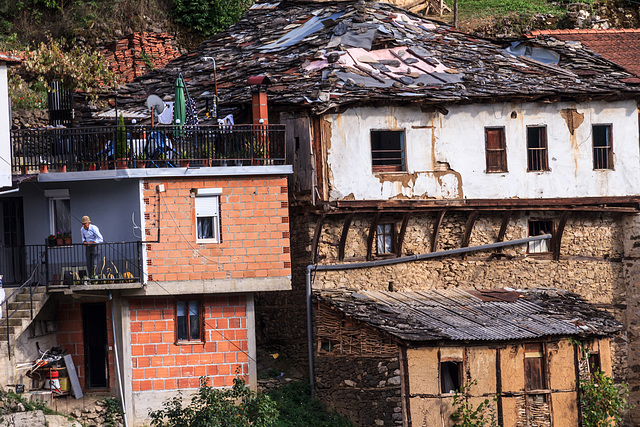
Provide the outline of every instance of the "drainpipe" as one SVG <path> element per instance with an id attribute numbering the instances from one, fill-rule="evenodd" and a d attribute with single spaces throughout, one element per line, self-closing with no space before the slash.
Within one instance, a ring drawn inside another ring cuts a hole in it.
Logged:
<path id="1" fill-rule="evenodd" d="M 306 287 L 307 325 L 309 368 L 310 374 L 311 396 L 315 398 L 314 360 L 313 356 L 312 305 L 312 300 L 311 271 L 327 271 L 348 270 L 397 264 L 415 261 L 467 253 L 511 246 L 519 245 L 535 241 L 548 240 L 552 238 L 551 234 L 537 236 L 509 241 L 441 251 L 402 257 L 364 262 L 344 264 L 337 264 L 317 265 L 311 264 L 307 266 L 305 275 Z"/>
<path id="2" fill-rule="evenodd" d="M 114 345 L 114 355 L 116 371 L 116 375 L 118 379 L 118 385 L 120 397 L 121 404 L 123 413 L 123 417 L 124 427 L 128 427 L 126 408 L 124 397 L 120 365 L 117 341 L 116 334 L 115 313 L 112 294 L 110 290 L 109 295 L 109 300 L 111 304 L 112 329 L 112 333 Z"/>

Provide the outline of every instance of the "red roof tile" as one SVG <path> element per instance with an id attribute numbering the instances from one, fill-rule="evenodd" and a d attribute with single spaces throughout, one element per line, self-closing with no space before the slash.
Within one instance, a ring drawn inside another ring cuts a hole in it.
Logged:
<path id="1" fill-rule="evenodd" d="M 10 54 L 0 51 L 0 62 L 4 62 L 10 64 L 16 64 L 21 63 L 22 59 L 11 54 Z"/>
<path id="2" fill-rule="evenodd" d="M 526 36 L 532 38 L 538 36 L 551 36 L 562 41 L 577 41 L 599 54 L 606 59 L 611 61 L 623 67 L 628 71 L 640 77 L 640 29 L 615 29 L 603 30 L 581 29 L 572 29 L 570 30 L 539 30 L 531 32 Z"/>

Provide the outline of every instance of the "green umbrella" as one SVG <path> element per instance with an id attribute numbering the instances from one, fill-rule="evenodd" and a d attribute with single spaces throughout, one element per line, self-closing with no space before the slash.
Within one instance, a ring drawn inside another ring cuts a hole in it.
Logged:
<path id="1" fill-rule="evenodd" d="M 175 101 L 173 113 L 174 115 L 174 124 L 181 130 L 177 134 L 182 137 L 183 135 L 182 127 L 184 126 L 186 115 L 185 90 L 184 82 L 181 76 L 176 79 L 175 86 Z"/>

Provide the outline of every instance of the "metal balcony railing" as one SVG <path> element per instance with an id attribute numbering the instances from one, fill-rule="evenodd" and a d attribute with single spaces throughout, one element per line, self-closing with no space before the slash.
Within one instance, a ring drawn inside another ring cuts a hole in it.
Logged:
<path id="1" fill-rule="evenodd" d="M 8 287 L 20 286 L 30 279 L 39 283 L 49 286 L 59 286 L 109 284 L 117 283 L 122 284 L 143 282 L 142 255 L 142 242 L 103 243 L 95 245 L 96 253 L 93 269 L 88 265 L 86 246 L 81 244 L 73 244 L 57 246 L 48 244 L 5 247 L 0 247 L 0 268 L 4 274 L 3 281 L 3 286 Z"/>
<path id="2" fill-rule="evenodd" d="M 80 171 L 121 168 L 247 165 L 285 165 L 285 125 L 191 126 L 146 126 L 130 125 L 120 129 L 116 126 L 98 127 L 31 129 L 11 130 L 11 136 L 13 153 L 12 164 L 14 174 L 35 173 L 39 171 Z"/>

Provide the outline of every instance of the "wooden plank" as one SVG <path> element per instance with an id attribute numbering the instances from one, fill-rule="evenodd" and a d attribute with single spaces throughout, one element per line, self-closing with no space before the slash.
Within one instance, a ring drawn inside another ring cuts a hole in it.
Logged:
<path id="1" fill-rule="evenodd" d="M 402 256 L 402 248 L 407 226 L 411 216 L 411 212 L 407 212 L 404 216 L 403 220 L 398 237 L 397 241 L 396 250 L 396 254 L 398 257 Z"/>
<path id="2" fill-rule="evenodd" d="M 437 249 L 438 244 L 439 232 L 445 215 L 447 211 L 443 210 L 438 213 L 438 216 L 436 221 L 434 225 L 431 242 L 431 246 L 430 251 L 434 253 Z"/>
<path id="3" fill-rule="evenodd" d="M 72 393 L 77 400 L 83 397 L 83 393 L 78 379 L 76 370 L 71 355 L 67 354 L 63 357 L 65 364 L 70 382 L 71 388 Z"/>
<path id="4" fill-rule="evenodd" d="M 472 230 L 479 214 L 479 211 L 476 210 L 471 212 L 467 220 L 465 228 L 465 232 L 463 238 L 461 247 L 468 247 Z"/>
<path id="5" fill-rule="evenodd" d="M 372 259 L 372 251 L 373 243 L 376 233 L 377 226 L 381 215 L 382 214 L 378 213 L 373 217 L 369 231 L 367 242 L 367 251 L 366 260 L 369 261 Z"/>
<path id="6" fill-rule="evenodd" d="M 354 214 L 348 214 L 343 225 L 342 231 L 339 243 L 338 252 L 338 260 L 343 262 L 345 255 L 345 247 L 349 229 L 354 216 Z"/>
<path id="7" fill-rule="evenodd" d="M 562 238 L 566 223 L 570 214 L 569 210 L 562 213 L 562 215 L 560 220 L 553 240 L 551 241 L 554 243 L 553 254 L 553 259 L 557 261 L 560 257 L 561 244 Z"/>
<path id="8" fill-rule="evenodd" d="M 318 263 L 318 256 L 317 252 L 319 239 L 321 231 L 326 215 L 322 214 L 316 223 L 316 226 L 314 232 L 314 236 L 312 242 L 312 251 L 313 263 L 316 264 Z"/>

